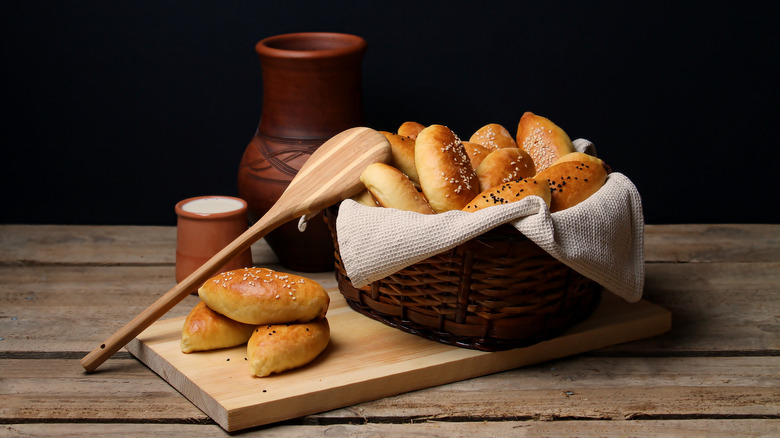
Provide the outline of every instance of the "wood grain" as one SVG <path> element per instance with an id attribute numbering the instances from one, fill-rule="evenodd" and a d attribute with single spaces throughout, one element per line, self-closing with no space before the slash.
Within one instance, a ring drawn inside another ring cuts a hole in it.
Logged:
<path id="1" fill-rule="evenodd" d="M 509 371 L 376 400 L 307 417 L 307 422 L 325 424 L 350 422 L 473 421 L 509 418 L 550 421 L 572 419 L 592 420 L 663 419 L 677 418 L 698 419 L 707 416 L 714 418 L 777 418 L 780 411 L 780 387 L 776 371 L 780 365 L 779 357 L 718 358 L 716 366 L 710 358 L 625 358 L 573 357 L 520 368 Z M 206 416 L 161 379 L 135 360 L 111 359 L 98 374 L 85 376 L 76 361 L 44 359 L 24 362 L 6 359 L 0 361 L 4 381 L 0 393 L 4 402 L 0 407 L 0 422 L 42 419 L 79 418 L 93 420 L 117 421 L 143 418 L 180 423 L 208 421 Z M 147 401 L 155 408 L 150 410 L 143 404 Z"/>
<path id="2" fill-rule="evenodd" d="M 4 333 L 4 351 L 72 352 L 87 350 L 157 298 L 152 291 L 164 290 L 174 285 L 173 266 L 154 267 L 122 266 L 83 266 L 17 267 L 0 266 L 2 312 L 10 318 L 0 318 L 0 333 Z M 670 309 L 674 314 L 672 331 L 660 337 L 609 348 L 609 354 L 673 355 L 698 353 L 778 351 L 779 328 L 775 317 L 780 311 L 780 302 L 777 298 L 780 270 L 777 263 L 692 263 L 682 264 L 665 263 L 647 265 L 647 285 L 645 295 L 649 300 Z M 174 307 L 165 317 L 186 315 L 197 300 L 188 298 L 182 304 Z M 336 283 L 332 273 L 304 274 L 333 290 Z"/>
<path id="3" fill-rule="evenodd" d="M 321 145 L 307 160 L 273 206 L 247 230 L 136 316 L 82 358 L 81 362 L 86 371 L 91 372 L 147 327 L 166 313 L 180 301 L 216 273 L 225 262 L 248 249 L 255 242 L 284 223 L 310 213 L 316 212 L 358 193 L 362 187 L 360 175 L 365 167 L 372 163 L 390 161 L 390 146 L 384 136 L 368 128 L 352 128 L 338 134 Z"/>
<path id="4" fill-rule="evenodd" d="M 732 437 L 737 436 L 747 438 L 773 436 L 768 432 L 780 429 L 780 420 L 772 419 L 720 419 L 716 420 L 638 420 L 617 422 L 613 421 L 546 421 L 452 422 L 432 420 L 418 423 L 394 424 L 370 423 L 362 424 L 310 425 L 286 425 L 258 428 L 247 433 L 242 431 L 241 436 L 260 436 L 269 438 L 351 436 L 472 438 L 476 436 L 513 437 L 542 437 L 575 436 L 585 438 L 611 436 L 638 436 L 651 438 L 676 436 L 693 437 Z M 132 436 L 158 436 L 190 438 L 194 436 L 205 438 L 231 436 L 217 426 L 182 424 L 14 424 L 0 426 L 8 437 L 46 437 L 55 436 L 66 438 Z"/>
<path id="5" fill-rule="evenodd" d="M 673 330 L 662 336 L 601 349 L 593 352 L 367 402 L 253 429 L 243 435 L 282 436 L 362 435 L 431 436 L 775 436 L 780 424 L 778 404 L 778 294 L 780 290 L 780 225 L 705 224 L 701 225 L 648 225 L 646 229 L 647 283 L 646 298 L 673 310 Z M 109 360 L 95 374 L 85 375 L 77 360 L 114 328 L 156 299 L 149 289 L 166 290 L 174 284 L 175 227 L 134 226 L 117 227 L 0 225 L 0 384 L 0 436 L 137 436 L 146 434 L 172 436 L 228 436 L 218 425 L 154 373 L 125 352 Z M 258 265 L 275 265 L 275 257 L 262 240 L 253 245 L 253 258 Z M 189 296 L 164 317 L 183 316 L 197 299 Z M 329 272 L 316 278 L 330 288 L 336 285 Z"/>
<path id="6" fill-rule="evenodd" d="M 248 370 L 245 346 L 194 354 L 182 354 L 180 348 L 182 317 L 156 322 L 127 345 L 128 350 L 177 389 L 225 429 L 231 431 L 284 420 L 378 398 L 483 375 L 584 352 L 605 346 L 658 335 L 668 330 L 671 322 L 668 311 L 645 301 L 629 304 L 617 297 L 606 295 L 596 312 L 587 320 L 559 337 L 524 348 L 492 353 L 453 347 L 402 332 L 367 318 L 349 309 L 340 295 L 331 293 L 331 306 L 327 316 L 331 327 L 330 346 L 309 366 L 267 378 L 254 378 Z"/>

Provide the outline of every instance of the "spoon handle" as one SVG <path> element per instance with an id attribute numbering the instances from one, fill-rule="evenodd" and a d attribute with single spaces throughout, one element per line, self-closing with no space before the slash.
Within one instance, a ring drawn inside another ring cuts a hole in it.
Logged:
<path id="1" fill-rule="evenodd" d="M 188 295 L 193 290 L 199 287 L 219 270 L 228 260 L 247 249 L 259 239 L 280 225 L 294 218 L 291 209 L 272 208 L 250 228 L 192 273 L 107 339 L 98 347 L 81 359 L 81 364 L 87 372 L 93 371 L 106 360 L 167 312 Z"/>
<path id="2" fill-rule="evenodd" d="M 363 187 L 359 176 L 368 164 L 379 161 L 387 162 L 391 155 L 390 145 L 382 134 L 364 126 L 346 130 L 327 141 L 305 162 L 296 176 L 276 203 L 250 228 L 129 322 L 81 360 L 81 364 L 87 372 L 93 371 L 108 358 L 171 309 L 193 290 L 199 287 L 219 270 L 228 260 L 245 250 L 266 234 L 286 222 L 336 203 L 358 193 Z"/>

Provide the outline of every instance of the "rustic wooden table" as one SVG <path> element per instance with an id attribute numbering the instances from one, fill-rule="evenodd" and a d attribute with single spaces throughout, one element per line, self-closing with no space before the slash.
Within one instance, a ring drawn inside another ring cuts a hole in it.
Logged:
<path id="1" fill-rule="evenodd" d="M 387 398 L 241 432 L 247 435 L 290 436 L 396 435 L 467 436 L 713 436 L 776 436 L 780 434 L 780 323 L 780 225 L 658 225 L 646 227 L 647 276 L 645 298 L 673 311 L 673 329 L 665 335 L 554 361 Z M 175 229 L 171 227 L 108 226 L 41 226 L 1 225 L 0 238 L 0 436 L 224 436 L 228 434 L 162 379 L 122 349 L 92 374 L 85 374 L 78 360 L 174 285 Z M 274 268 L 276 259 L 262 241 L 253 246 L 254 263 Z M 185 315 L 198 298 L 190 296 L 165 317 Z M 329 287 L 336 287 L 332 273 L 308 275 Z"/>

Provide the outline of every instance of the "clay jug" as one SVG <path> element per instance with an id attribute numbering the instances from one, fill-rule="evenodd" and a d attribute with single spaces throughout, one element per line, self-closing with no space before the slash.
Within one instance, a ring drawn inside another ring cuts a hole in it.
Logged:
<path id="1" fill-rule="evenodd" d="M 257 131 L 246 148 L 239 166 L 238 177 L 238 194 L 248 203 L 249 222 L 254 222 L 273 205 L 311 153 L 332 136 L 346 129 L 363 124 L 361 67 L 367 45 L 364 39 L 353 35 L 333 33 L 295 33 L 270 37 L 259 41 L 255 47 L 261 62 L 263 89 L 261 116 Z M 334 244 L 321 214 L 309 220 L 304 232 L 299 231 L 297 221 L 286 223 L 264 237 L 283 266 L 291 270 L 307 272 L 322 272 L 334 269 Z"/>

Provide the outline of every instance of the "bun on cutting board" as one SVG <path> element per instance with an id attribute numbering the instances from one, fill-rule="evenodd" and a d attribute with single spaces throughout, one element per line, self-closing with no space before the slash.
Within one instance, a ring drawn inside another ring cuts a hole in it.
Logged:
<path id="1" fill-rule="evenodd" d="M 480 144 L 491 150 L 496 150 L 504 148 L 516 148 L 517 144 L 515 140 L 507 129 L 499 124 L 493 123 L 484 126 L 479 129 L 470 137 L 469 142 Z"/>
<path id="2" fill-rule="evenodd" d="M 429 203 L 435 212 L 439 213 L 451 210 L 459 210 L 479 193 L 479 183 L 468 156 L 463 145 L 456 135 L 446 126 L 434 124 L 427 127 L 420 132 L 416 139 L 415 152 L 415 162 L 422 190 Z"/>
<path id="3" fill-rule="evenodd" d="M 419 186 L 419 180 L 415 164 L 415 140 L 409 137 L 391 133 L 386 131 L 379 131 L 389 141 L 391 148 L 391 159 L 390 164 L 408 176 L 415 186 Z"/>
<path id="4" fill-rule="evenodd" d="M 291 274 L 276 272 L 270 269 L 253 267 L 224 272 L 208 280 L 198 291 L 200 298 L 211 309 L 229 318 L 243 323 L 256 325 L 298 322 L 305 322 L 324 317 L 327 311 L 330 299 L 326 291 L 316 282 L 307 278 Z"/>
<path id="5" fill-rule="evenodd" d="M 549 167 L 536 175 L 536 179 L 546 179 L 550 185 L 551 195 L 550 211 L 555 212 L 567 209 L 576 205 L 583 201 L 599 190 L 606 183 L 607 173 L 603 165 L 584 161 L 565 161 Z"/>
<path id="6" fill-rule="evenodd" d="M 533 177 L 536 173 L 535 167 L 532 158 L 525 152 L 515 147 L 495 150 L 491 152 L 481 163 L 476 169 L 476 172 L 480 188 L 483 191 L 491 188 L 502 183 L 524 178 Z"/>
<path id="7" fill-rule="evenodd" d="M 382 163 L 374 163 L 366 167 L 361 176 L 361 180 L 378 205 L 384 207 L 416 212 L 424 214 L 434 214 L 433 210 L 423 195 L 416 188 L 410 180 L 408 176 L 392 166 Z"/>
<path id="8" fill-rule="evenodd" d="M 532 195 L 540 196 L 549 207 L 551 203 L 551 191 L 547 180 L 534 178 L 523 178 L 498 185 L 484 191 L 478 195 L 461 210 L 468 212 L 474 212 L 491 206 L 504 204 L 518 201 Z"/>
<path id="9" fill-rule="evenodd" d="M 212 310 L 201 301 L 193 308 L 185 319 L 182 331 L 181 346 L 182 352 L 187 353 L 232 347 L 246 343 L 255 328 L 255 325 L 244 324 L 230 319 Z"/>
<path id="10" fill-rule="evenodd" d="M 526 111 L 519 121 L 516 139 L 517 146 L 528 153 L 533 159 L 537 172 L 540 172 L 552 165 L 552 163 L 568 153 L 575 152 L 575 148 L 567 134 L 553 122 L 546 118 Z"/>
<path id="11" fill-rule="evenodd" d="M 408 137 L 412 139 L 416 139 L 418 135 L 425 127 L 425 126 L 417 122 L 412 121 L 408 121 L 401 124 L 397 130 L 397 134 L 403 136 Z"/>
<path id="12" fill-rule="evenodd" d="M 258 377 L 262 377 L 300 367 L 314 360 L 328 346 L 330 330 L 327 319 L 323 318 L 312 322 L 295 324 L 264 325 L 256 328 L 247 344 L 247 357 L 251 372 Z"/>

